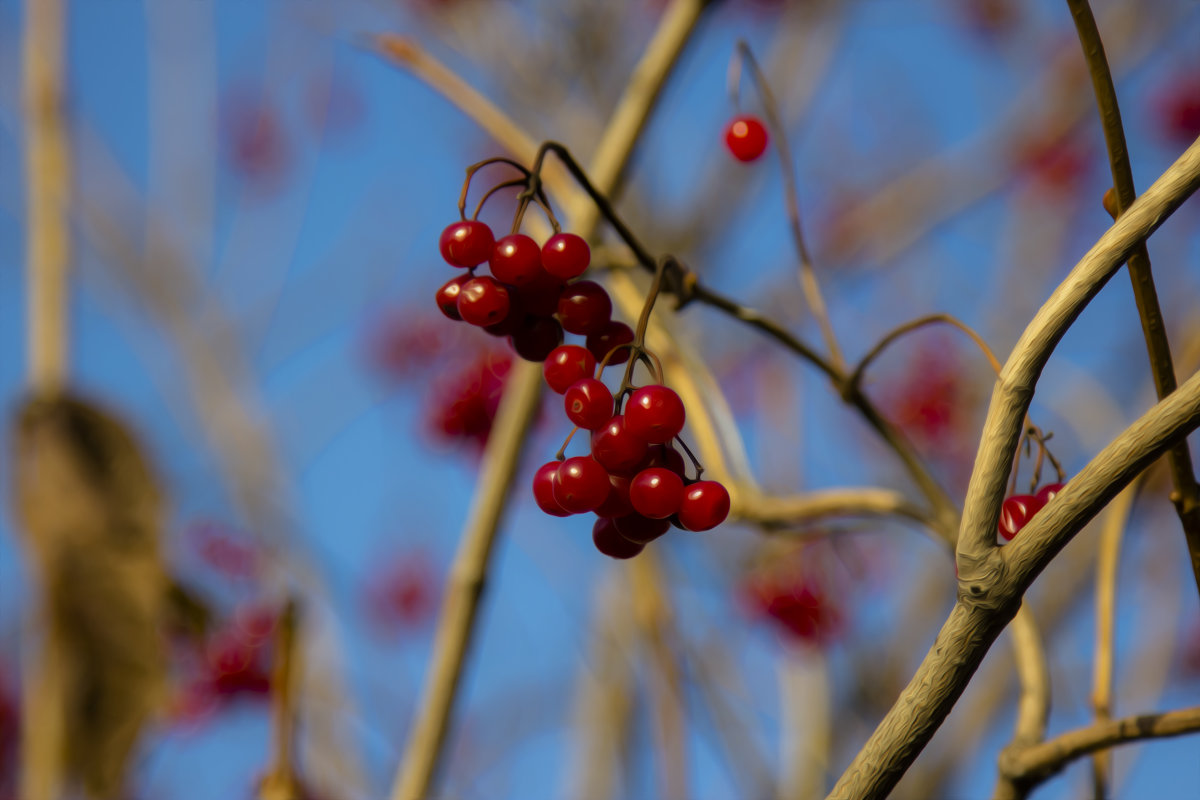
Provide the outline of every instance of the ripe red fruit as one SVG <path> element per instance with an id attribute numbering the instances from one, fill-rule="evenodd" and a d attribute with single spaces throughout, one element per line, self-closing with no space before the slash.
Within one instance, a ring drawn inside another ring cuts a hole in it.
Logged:
<path id="1" fill-rule="evenodd" d="M 457 308 L 457 304 L 462 285 L 472 279 L 472 275 L 464 274 L 453 278 L 439 288 L 436 294 L 436 301 L 439 308 L 446 317 L 455 321 L 461 321 L 462 317 Z"/>
<path id="2" fill-rule="evenodd" d="M 685 412 L 683 402 L 674 391 L 665 386 L 654 384 L 638 388 L 630 396 L 625 412 L 627 427 L 636 435 L 650 443 L 668 443 L 681 432 L 685 421 Z"/>
<path id="3" fill-rule="evenodd" d="M 560 296 L 564 288 L 564 282 L 548 274 L 543 270 L 529 283 L 517 289 L 515 293 L 520 297 L 522 305 L 528 313 L 537 316 L 553 316 L 556 312 Z"/>
<path id="4" fill-rule="evenodd" d="M 535 473 L 532 484 L 533 494 L 538 507 L 544 512 L 553 516 L 562 517 L 569 516 L 571 512 L 564 509 L 555 498 L 554 491 L 560 462 L 556 460 L 542 465 Z"/>
<path id="5" fill-rule="evenodd" d="M 517 233 L 505 236 L 495 242 L 489 261 L 491 271 L 497 280 L 516 286 L 523 286 L 534 282 L 542 273 L 540 250 L 536 242 L 529 236 Z"/>
<path id="6" fill-rule="evenodd" d="M 730 496 L 722 484 L 715 481 L 700 481 L 686 487 L 678 514 L 680 524 L 689 531 L 707 531 L 719 525 L 727 518 L 730 508 Z"/>
<path id="7" fill-rule="evenodd" d="M 509 294 L 506 288 L 489 276 L 478 276 L 462 284 L 456 308 L 464 321 L 480 327 L 498 324 L 506 319 L 510 308 Z"/>
<path id="8" fill-rule="evenodd" d="M 727 127 L 725 133 L 725 142 L 732 155 L 740 161 L 749 162 L 757 159 L 765 152 L 768 142 L 768 135 L 766 127 L 755 115 L 741 115 L 734 118 Z"/>
<path id="9" fill-rule="evenodd" d="M 466 268 L 474 267 L 488 260 L 492 253 L 494 238 L 491 230 L 485 223 L 475 220 L 465 220 L 453 223 L 445 228 L 440 237 L 439 246 L 443 258 L 451 265 Z"/>
<path id="10" fill-rule="evenodd" d="M 606 326 L 598 331 L 587 335 L 586 346 L 598 362 L 602 361 L 611 349 L 618 346 L 632 343 L 634 339 L 634 332 L 629 326 L 622 322 L 611 319 Z M 622 348 L 608 361 L 608 365 L 616 365 L 626 363 L 630 356 L 630 348 Z"/>
<path id="11" fill-rule="evenodd" d="M 596 364 L 595 359 L 587 349 L 576 345 L 561 345 L 553 350 L 544 361 L 543 374 L 548 385 L 555 393 L 564 394 L 569 387 L 580 380 L 592 377 Z"/>
<path id="12" fill-rule="evenodd" d="M 1065 486 L 1061 483 L 1052 483 L 1044 486 L 1036 493 L 1035 498 L 1039 510 L 1059 493 Z"/>
<path id="13" fill-rule="evenodd" d="M 1005 499 L 1002 505 L 998 526 L 998 530 L 1001 537 L 1006 540 L 1010 540 L 1018 533 L 1041 506 L 1034 496 L 1024 494 L 1020 495 L 1014 495 Z"/>
<path id="14" fill-rule="evenodd" d="M 590 249 L 583 237 L 570 233 L 559 233 L 550 237 L 541 249 L 541 264 L 547 273 L 563 280 L 567 280 L 580 276 L 590 264 Z"/>
<path id="15" fill-rule="evenodd" d="M 678 474 L 681 478 L 685 477 L 686 463 L 683 454 L 668 444 L 652 445 L 648 448 L 647 458 L 643 462 L 638 471 L 650 467 L 665 467 Z"/>
<path id="16" fill-rule="evenodd" d="M 646 544 L 664 535 L 670 528 L 669 521 L 665 519 L 652 519 L 637 513 L 632 513 L 613 520 L 616 529 L 624 538 L 639 544 Z"/>
<path id="17" fill-rule="evenodd" d="M 553 491 L 554 498 L 563 509 L 571 513 L 581 513 L 595 510 L 606 500 L 611 488 L 608 473 L 593 458 L 584 456 L 566 459 L 559 465 Z"/>
<path id="18" fill-rule="evenodd" d="M 626 425 L 624 415 L 617 415 L 610 418 L 605 425 L 592 432 L 590 441 L 592 456 L 611 473 L 635 473 L 647 456 L 648 445 L 643 439 L 630 432 Z"/>
<path id="19" fill-rule="evenodd" d="M 593 281 L 579 281 L 564 288 L 560 296 L 557 307 L 557 315 L 563 327 L 567 332 L 585 336 L 603 329 L 611 319 L 612 305 L 610 297 L 603 287 Z"/>
<path id="20" fill-rule="evenodd" d="M 595 430 L 604 426 L 613 417 L 614 401 L 612 393 L 605 384 L 595 378 L 584 378 L 571 385 L 564 394 L 564 404 L 567 416 L 573 424 L 587 430 Z"/>
<path id="21" fill-rule="evenodd" d="M 550 317 L 527 317 L 524 321 L 510 337 L 510 344 L 518 355 L 523 359 L 534 362 L 543 362 L 562 342 L 563 332 L 558 322 Z"/>
<path id="22" fill-rule="evenodd" d="M 643 550 L 643 545 L 632 541 L 626 538 L 619 533 L 613 520 L 606 518 L 599 518 L 593 525 L 593 542 L 598 551 L 612 558 L 619 559 L 627 559 L 637 555 Z"/>
<path id="23" fill-rule="evenodd" d="M 630 479 L 624 476 L 610 474 L 610 491 L 608 497 L 595 511 L 597 516 L 612 518 L 624 516 L 635 513 L 629 497 Z"/>
<path id="24" fill-rule="evenodd" d="M 630 483 L 630 500 L 634 508 L 639 514 L 652 519 L 666 519 L 679 511 L 684 493 L 683 483 L 678 474 L 664 467 L 652 467 L 639 472 Z"/>

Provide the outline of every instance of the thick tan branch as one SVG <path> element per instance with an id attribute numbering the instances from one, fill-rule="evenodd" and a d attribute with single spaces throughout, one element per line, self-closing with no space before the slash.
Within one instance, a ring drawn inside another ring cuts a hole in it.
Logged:
<path id="1" fill-rule="evenodd" d="M 967 579 L 982 577 L 988 557 L 996 550 L 995 535 L 1000 505 L 1022 424 L 1038 376 L 1059 339 L 1135 247 L 1161 225 L 1164 220 L 1200 186 L 1200 142 L 1199 138 L 1113 225 L 1081 259 L 1029 323 L 1005 365 L 992 396 L 968 490 L 958 544 L 958 563 L 960 575 Z"/>

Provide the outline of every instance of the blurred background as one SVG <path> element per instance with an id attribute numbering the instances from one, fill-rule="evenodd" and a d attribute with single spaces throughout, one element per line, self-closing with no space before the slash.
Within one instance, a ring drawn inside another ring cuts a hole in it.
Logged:
<path id="1" fill-rule="evenodd" d="M 298 767 L 314 799 L 386 797 L 416 708 L 440 601 L 511 358 L 502 341 L 443 319 L 432 295 L 453 273 L 438 256 L 437 235 L 454 219 L 465 167 L 502 149 L 447 99 L 369 46 L 372 34 L 404 33 L 510 114 L 534 138 L 562 141 L 585 163 L 665 5 L 657 0 L 357 0 L 343 3 L 80 0 L 68 3 L 64 118 L 72 160 L 70 385 L 130 425 L 163 485 L 169 509 L 163 548 L 170 573 L 210 614 L 203 632 L 172 637 L 168 707 L 137 748 L 133 796 L 167 800 L 253 797 L 270 758 L 272 635 L 285 595 L 302 598 L 303 707 Z M 802 215 L 835 331 L 852 360 L 899 323 L 927 313 L 950 312 L 974 327 L 1003 359 L 1034 312 L 1110 222 L 1099 201 L 1111 180 L 1085 65 L 1066 5 L 1048 0 L 922 1 L 724 0 L 702 19 L 636 149 L 617 207 L 653 251 L 678 254 L 706 283 L 773 316 L 815 346 L 821 337 L 801 298 L 776 157 L 741 165 L 723 147 L 724 124 L 738 111 L 762 112 L 748 82 L 735 105 L 725 80 L 737 38 L 750 42 L 776 94 L 795 158 Z M 568 428 L 550 396 L 527 444 L 496 551 L 437 797 L 659 797 L 665 780 L 656 695 L 674 691 L 686 723 L 681 772 L 689 798 L 806 797 L 832 783 L 911 675 L 955 598 L 952 554 L 911 521 L 858 517 L 768 530 L 733 520 L 710 534 L 673 534 L 654 544 L 677 683 L 664 690 L 623 586 L 628 568 L 595 552 L 586 520 L 542 515 L 526 489 L 534 469 L 556 452 Z M 815 370 L 713 310 L 692 306 L 666 322 L 715 380 L 733 424 L 729 437 L 764 491 L 785 495 L 833 486 L 887 486 L 918 496 L 893 458 Z M 1200 685 L 1200 615 L 1164 473 L 1153 470 L 1129 510 L 1118 584 L 1116 715 L 1193 705 Z M 1200 6 L 1189 0 L 1095 3 L 1119 91 L 1137 188 L 1144 190 L 1200 133 Z M 1128 280 L 1113 278 L 1060 345 L 1040 381 L 1032 411 L 1069 475 L 1151 404 L 1154 394 Z M 867 374 L 867 393 L 909 436 L 957 504 L 961 503 L 991 385 L 989 365 L 964 336 L 939 327 L 912 334 L 888 349 Z M 0 2 L 0 397 L 13 415 L 26 393 L 24 120 L 21 97 L 21 3 Z M 1010 650 L 1002 638 L 945 726 L 895 796 L 975 799 L 990 794 L 998 751 L 1011 739 L 1017 685 Z M 1048 645 L 1053 681 L 1052 734 L 1089 721 L 1097 532 L 1088 529 L 1035 585 L 1031 600 Z M 1193 198 L 1149 242 L 1180 377 L 1200 365 L 1200 205 Z M 23 540 L 11 512 L 0 525 L 0 798 L 14 797 L 22 618 L 32 601 Z M 1114 797 L 1181 796 L 1200 779 L 1194 738 L 1117 750 L 1112 768 Z M 1089 765 L 1078 761 L 1037 796 L 1074 799 L 1091 791 Z M 482 216 L 502 221 L 513 205 L 502 195 Z"/>

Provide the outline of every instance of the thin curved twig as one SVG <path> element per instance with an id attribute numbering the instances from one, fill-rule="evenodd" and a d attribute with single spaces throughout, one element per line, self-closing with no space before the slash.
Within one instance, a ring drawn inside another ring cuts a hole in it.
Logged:
<path id="1" fill-rule="evenodd" d="M 1200 707 L 1127 717 L 1100 723 L 1070 731 L 1009 758 L 1001 757 L 1001 770 L 1012 779 L 1027 784 L 1036 785 L 1060 771 L 1072 761 L 1104 749 L 1151 739 L 1173 737 L 1200 732 Z"/>
<path id="2" fill-rule="evenodd" d="M 745 63 L 749 68 L 755 87 L 759 93 L 766 119 L 780 162 L 780 173 L 783 184 L 786 213 L 793 242 L 800 264 L 800 282 L 804 297 L 821 331 L 833 365 L 840 370 L 844 370 L 844 361 L 815 272 L 814 263 L 804 237 L 800 214 L 795 166 L 788 139 L 774 95 L 765 76 L 748 44 L 742 39 L 736 44 L 738 59 L 735 64 Z"/>

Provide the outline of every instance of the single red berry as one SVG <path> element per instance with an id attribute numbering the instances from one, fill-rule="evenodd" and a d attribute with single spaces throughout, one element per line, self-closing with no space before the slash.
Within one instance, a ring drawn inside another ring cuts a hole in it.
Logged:
<path id="1" fill-rule="evenodd" d="M 595 430 L 604 426 L 613 417 L 614 401 L 612 393 L 604 383 L 594 378 L 584 378 L 570 386 L 564 394 L 564 405 L 567 416 L 572 423 L 586 430 Z"/>
<path id="2" fill-rule="evenodd" d="M 489 261 L 492 274 L 502 282 L 516 286 L 522 286 L 534 282 L 542 273 L 540 250 L 536 242 L 529 236 L 519 233 L 505 236 L 495 242 Z"/>
<path id="3" fill-rule="evenodd" d="M 683 454 L 669 444 L 651 444 L 648 448 L 646 457 L 634 472 L 651 467 L 665 467 L 676 473 L 682 478 L 686 478 L 686 462 Z"/>
<path id="4" fill-rule="evenodd" d="M 453 278 L 439 288 L 436 294 L 436 301 L 439 308 L 446 317 L 452 320 L 461 321 L 462 317 L 457 308 L 457 302 L 463 285 L 473 278 L 470 274 L 463 274 Z"/>
<path id="5" fill-rule="evenodd" d="M 660 537 L 670 529 L 669 521 L 665 519 L 652 519 L 637 513 L 632 513 L 625 516 L 615 518 L 613 522 L 617 530 L 624 538 L 639 544 L 646 544 Z"/>
<path id="6" fill-rule="evenodd" d="M 629 497 L 630 479 L 624 476 L 610 474 L 610 483 L 611 487 L 608 497 L 595 511 L 597 516 L 613 518 L 624 516 L 635 513 Z"/>
<path id="7" fill-rule="evenodd" d="M 1035 501 L 1039 509 L 1043 507 L 1061 492 L 1065 485 L 1061 483 L 1051 483 L 1041 488 L 1035 495 Z"/>
<path id="8" fill-rule="evenodd" d="M 577 345 L 561 345 L 553 350 L 544 361 L 543 374 L 547 384 L 556 393 L 563 394 L 573 384 L 585 378 L 590 378 L 595 370 L 596 362 L 591 353 L 586 349 Z"/>
<path id="9" fill-rule="evenodd" d="M 610 297 L 603 287 L 593 281 L 579 281 L 564 288 L 560 296 L 557 307 L 557 315 L 564 329 L 568 332 L 585 336 L 603 329 L 611 319 L 612 305 Z"/>
<path id="10" fill-rule="evenodd" d="M 626 474 L 636 472 L 647 457 L 648 445 L 643 439 L 630 432 L 626 425 L 624 415 L 617 415 L 610 418 L 605 425 L 592 432 L 590 441 L 592 456 L 611 473 Z"/>
<path id="11" fill-rule="evenodd" d="M 684 493 L 683 483 L 679 475 L 664 467 L 652 467 L 639 472 L 630 483 L 630 500 L 635 510 L 644 516 L 654 519 L 666 519 L 679 511 Z"/>
<path id="12" fill-rule="evenodd" d="M 534 362 L 543 362 L 563 341 L 563 331 L 558 322 L 552 318 L 527 316 L 522 324 L 510 337 L 510 343 L 516 353 L 523 359 Z"/>
<path id="13" fill-rule="evenodd" d="M 637 555 L 643 550 L 643 545 L 634 542 L 626 538 L 619 533 L 613 520 L 606 518 L 598 518 L 594 524 L 593 529 L 593 542 L 598 551 L 607 556 L 617 559 L 627 559 Z"/>
<path id="14" fill-rule="evenodd" d="M 491 324 L 482 326 L 483 330 L 490 335 L 497 337 L 509 337 L 524 327 L 529 317 L 519 306 L 516 302 L 513 294 L 509 287 L 503 287 L 508 294 L 509 307 L 503 318 Z"/>
<path id="15" fill-rule="evenodd" d="M 730 495 L 721 483 L 714 481 L 699 481 L 686 487 L 678 514 L 679 523 L 689 531 L 707 531 L 719 525 L 727 518 L 730 508 Z"/>
<path id="16" fill-rule="evenodd" d="M 491 230 L 485 223 L 475 220 L 463 220 L 447 226 L 441 234 L 439 245 L 442 256 L 451 265 L 464 268 L 474 267 L 488 260 L 492 253 L 494 238 Z"/>
<path id="17" fill-rule="evenodd" d="M 471 324 L 481 327 L 498 324 L 506 318 L 510 309 L 509 295 L 506 288 L 489 276 L 478 276 L 464 283 L 460 290 L 457 309 L 463 320 Z"/>
<path id="18" fill-rule="evenodd" d="M 768 135 L 766 127 L 755 115 L 741 115 L 734 118 L 727 127 L 725 133 L 725 142 L 732 155 L 741 162 L 749 162 L 757 159 L 765 152 L 768 142 Z"/>
<path id="19" fill-rule="evenodd" d="M 665 386 L 654 384 L 638 388 L 630 396 L 625 412 L 627 427 L 636 435 L 650 443 L 668 443 L 682 431 L 685 420 L 685 412 L 683 402 L 674 391 Z"/>
<path id="20" fill-rule="evenodd" d="M 555 498 L 554 489 L 557 482 L 557 474 L 561 461 L 550 461 L 540 467 L 535 473 L 532 485 L 535 502 L 542 511 L 553 516 L 562 517 L 569 516 L 571 512 L 564 509 Z"/>
<path id="21" fill-rule="evenodd" d="M 634 339 L 634 332 L 629 326 L 622 322 L 615 320 L 610 320 L 607 326 L 593 333 L 587 335 L 586 346 L 598 362 L 602 361 L 609 352 L 615 347 L 632 343 Z M 625 363 L 630 358 L 630 348 L 625 347 L 615 353 L 608 361 L 608 365 L 617 365 Z"/>
<path id="22" fill-rule="evenodd" d="M 999 534 L 1005 540 L 1011 540 L 1024 526 L 1040 507 L 1034 496 L 1022 494 L 1023 495 L 1014 495 L 1005 499 L 1002 505 L 998 527 Z"/>
<path id="23" fill-rule="evenodd" d="M 564 283 L 559 279 L 550 275 L 543 270 L 529 283 L 516 289 L 516 293 L 521 299 L 523 305 L 528 313 L 537 316 L 551 316 L 556 313 L 560 296 L 565 287 Z"/>
<path id="24" fill-rule="evenodd" d="M 608 473 L 593 458 L 584 456 L 566 459 L 559 465 L 556 482 L 553 487 L 553 497 L 563 509 L 571 513 L 581 513 L 595 510 L 605 501 L 611 489 Z"/>
<path id="25" fill-rule="evenodd" d="M 590 249 L 583 237 L 570 233 L 559 233 L 550 237 L 543 246 L 541 252 L 541 263 L 546 272 L 563 280 L 567 280 L 578 277 L 586 270 L 590 262 Z"/>

